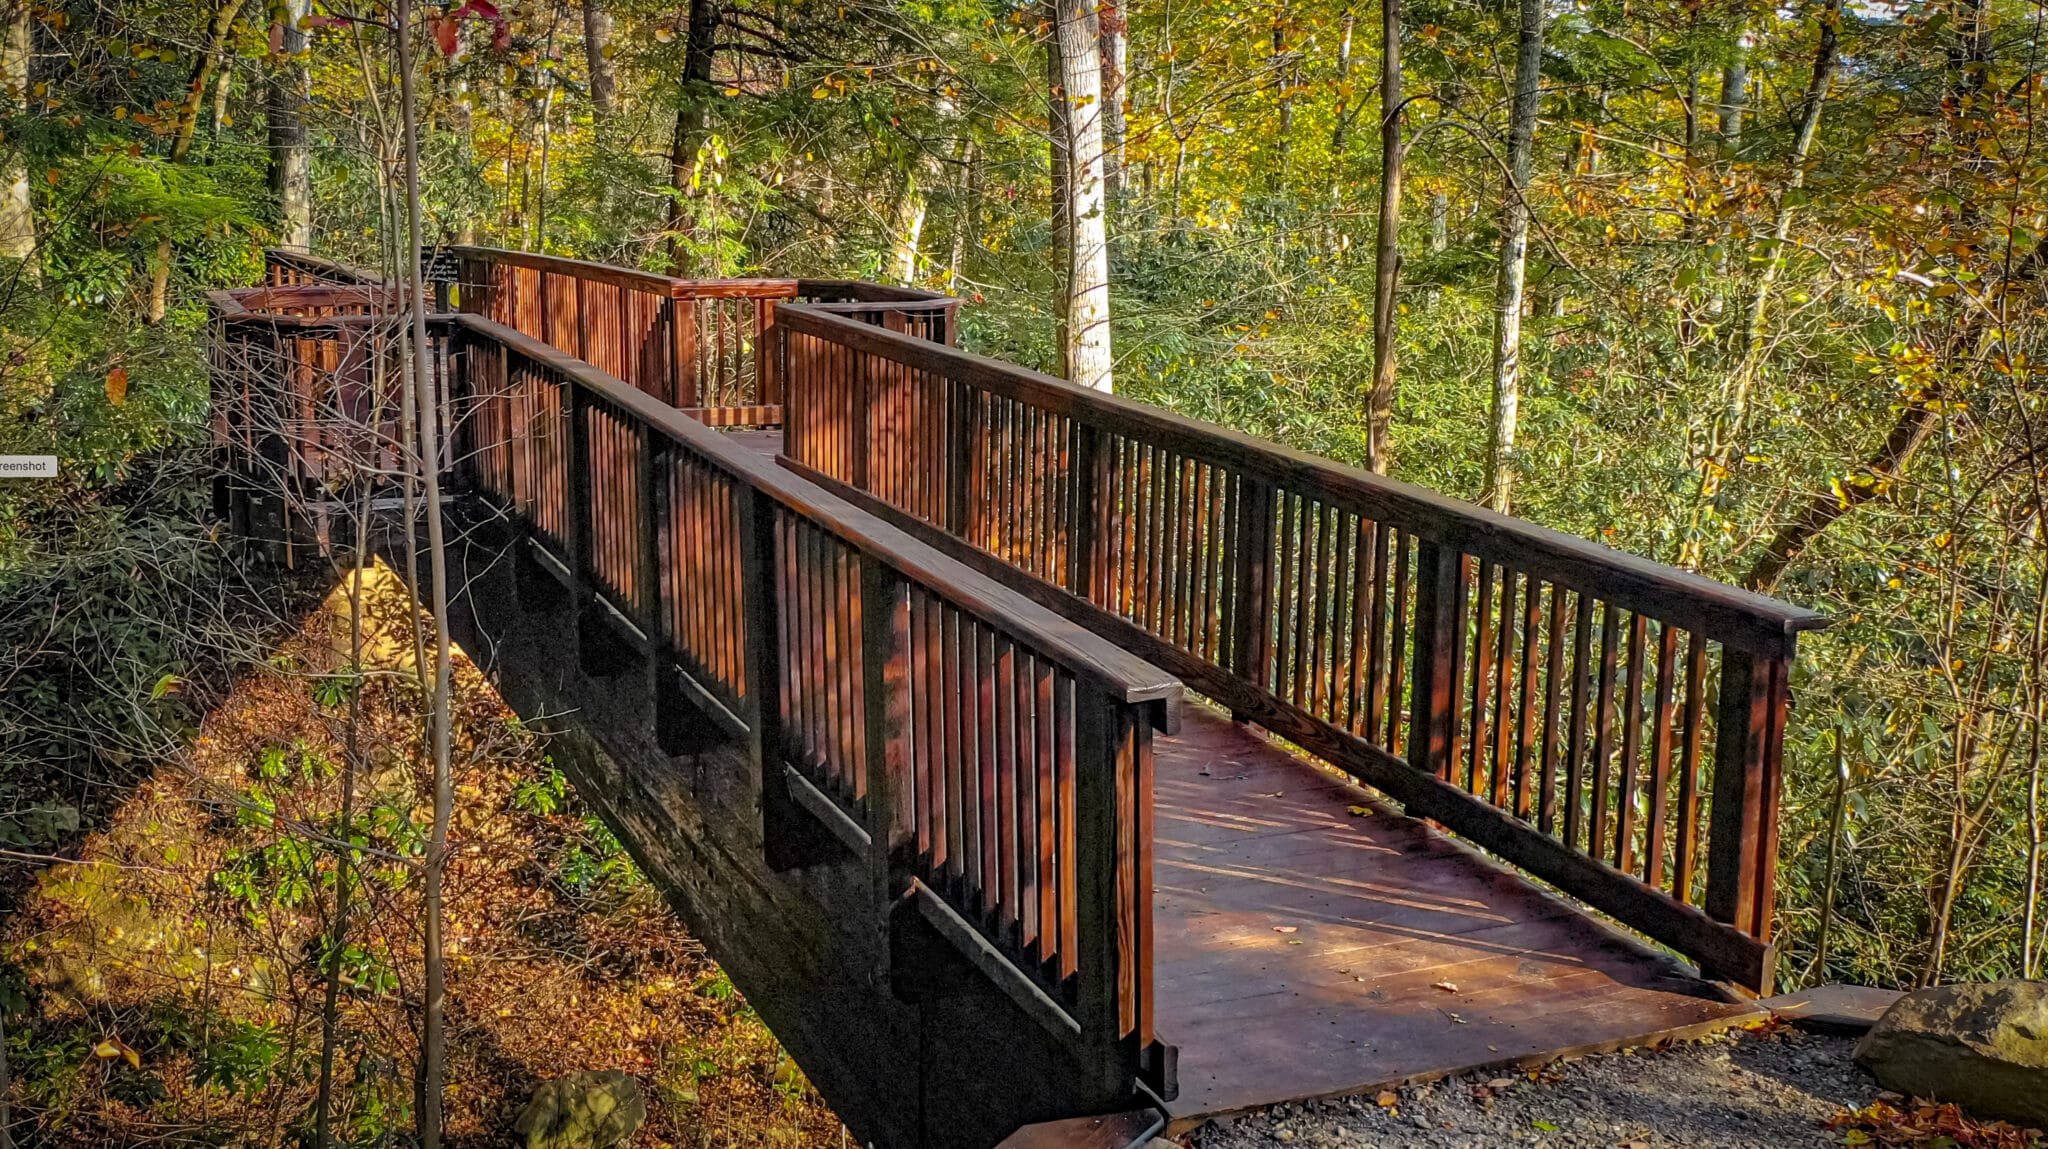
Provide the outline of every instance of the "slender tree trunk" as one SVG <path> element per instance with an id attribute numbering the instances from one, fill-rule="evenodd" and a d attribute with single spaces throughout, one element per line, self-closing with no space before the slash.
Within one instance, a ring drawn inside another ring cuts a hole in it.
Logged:
<path id="1" fill-rule="evenodd" d="M 1382 174 L 1375 261 L 1374 324 L 1374 378 L 1368 408 L 1368 467 L 1375 472 L 1386 474 L 1391 460 L 1390 420 L 1397 379 L 1397 295 L 1401 263 L 1399 233 L 1404 143 L 1402 135 L 1403 89 L 1400 50 L 1401 0 L 1381 0 L 1382 20 L 1381 118 Z"/>
<path id="2" fill-rule="evenodd" d="M 1430 203 L 1429 216 L 1430 237 L 1429 244 L 1432 253 L 1440 253 L 1448 249 L 1448 229 L 1450 211 L 1448 194 L 1440 190 L 1432 194 Z"/>
<path id="3" fill-rule="evenodd" d="M 1067 361 L 1070 379 L 1078 385 L 1102 391 L 1112 390 L 1107 209 L 1103 171 L 1103 126 L 1099 39 L 1094 0 L 1055 0 L 1063 98 L 1066 106 L 1069 167 L 1066 193 L 1068 218 L 1072 233 L 1067 316 Z"/>
<path id="4" fill-rule="evenodd" d="M 1124 107 L 1127 70 L 1127 21 L 1115 0 L 1102 0 L 1097 15 L 1102 95 L 1102 129 L 1104 140 L 1103 169 L 1102 176 L 1107 194 L 1112 204 L 1120 199 L 1126 182 L 1125 163 L 1126 116 Z"/>
<path id="5" fill-rule="evenodd" d="M 1071 378 L 1069 314 L 1070 310 L 1073 259 L 1071 131 L 1070 127 L 1071 109 L 1065 96 L 1062 46 L 1059 31 L 1060 12 L 1055 0 L 1046 0 L 1045 10 L 1051 32 L 1046 43 L 1046 68 L 1050 185 L 1050 209 L 1054 251 L 1054 297 L 1051 310 L 1059 356 L 1058 371 L 1064 377 Z"/>
<path id="6" fill-rule="evenodd" d="M 196 63 L 184 97 L 175 114 L 172 142 L 168 157 L 170 164 L 182 164 L 189 158 L 197 131 L 198 119 L 212 79 L 225 51 L 227 39 L 246 0 L 229 0 L 215 10 L 208 27 L 206 43 Z M 153 267 L 145 321 L 151 324 L 161 323 L 167 312 L 170 276 L 174 252 L 171 239 L 166 235 L 159 240 Z"/>
<path id="7" fill-rule="evenodd" d="M 684 241 L 691 228 L 686 220 L 688 199 L 694 198 L 691 179 L 696 160 L 710 132 L 713 101 L 712 76 L 716 51 L 716 34 L 722 17 L 718 0 L 691 0 L 682 84 L 671 143 L 670 162 L 671 201 L 667 219 L 667 249 L 670 272 L 678 272 L 684 264 Z"/>
<path id="8" fill-rule="evenodd" d="M 346 950 L 354 867 L 350 849 L 336 850 L 334 911 L 324 956 L 323 972 L 325 979 L 321 1017 L 321 1042 L 316 1094 L 313 1146 L 324 1149 L 333 1143 L 330 1136 L 335 1056 L 339 1040 L 339 1000 L 343 956 Z M 344 743 L 339 816 L 344 841 L 353 835 L 356 784 L 361 758 L 364 604 L 363 577 L 367 569 L 371 482 L 367 474 L 361 475 L 362 493 L 357 514 L 354 565 L 348 573 L 350 592 L 350 671 L 356 680 L 349 696 Z"/>
<path id="9" fill-rule="evenodd" d="M 906 172 L 892 212 L 891 229 L 891 247 L 888 261 L 889 273 L 899 284 L 910 285 L 917 281 L 921 237 L 927 213 L 926 199 L 920 188 L 917 173 Z"/>
<path id="10" fill-rule="evenodd" d="M 1721 71 L 1717 130 L 1719 151 L 1724 159 L 1734 159 L 1741 151 L 1744 117 L 1747 104 L 1748 73 L 1747 68 L 1747 49 L 1742 44 L 1742 33 L 1738 32 L 1734 53 Z"/>
<path id="11" fill-rule="evenodd" d="M 287 248 L 309 250 L 312 239 L 311 214 L 311 159 L 303 113 L 310 98 L 310 71 L 304 57 L 308 37 L 300 25 L 310 12 L 309 0 L 284 0 L 279 12 L 279 57 L 270 75 L 267 123 L 270 150 L 269 183 L 281 220 L 279 239 Z"/>
<path id="12" fill-rule="evenodd" d="M 1764 342 L 1765 315 L 1770 292 L 1785 263 L 1785 250 L 1799 192 L 1804 183 L 1806 166 L 1814 141 L 1837 60 L 1841 7 L 1840 0 L 1829 0 L 1819 14 L 1820 34 L 1814 64 L 1804 99 L 1786 184 L 1779 197 L 1768 258 L 1753 290 L 1743 337 L 1743 361 L 1738 369 L 1738 394 L 1746 398 L 1748 378 L 1753 373 Z"/>
<path id="13" fill-rule="evenodd" d="M 1769 295 L 1785 264 L 1785 251 L 1796 204 L 1837 59 L 1841 0 L 1827 0 L 1817 18 L 1821 30 L 1791 157 L 1791 168 L 1780 194 L 1766 260 L 1753 286 L 1746 317 L 1739 339 L 1739 357 L 1724 389 L 1724 400 L 1709 429 L 1700 464 L 1700 479 L 1691 528 L 1687 530 L 1680 561 L 1687 566 L 1699 563 L 1700 523 L 1708 514 L 1727 474 L 1747 416 L 1748 399 L 1767 350 L 1765 320 Z M 1778 570 L 1767 575 L 1774 584 Z"/>
<path id="14" fill-rule="evenodd" d="M 1532 172 L 1533 140 L 1540 100 L 1540 68 L 1546 17 L 1544 0 L 1521 0 L 1515 89 L 1511 113 L 1508 158 L 1509 174 L 1502 207 L 1502 243 L 1497 281 L 1493 367 L 1493 408 L 1485 471 L 1484 503 L 1503 514 L 1511 509 L 1516 470 L 1514 459 L 1521 383 L 1521 325 L 1526 283 L 1526 262 L 1530 212 L 1526 195 Z"/>
<path id="15" fill-rule="evenodd" d="M 1884 494 L 1934 430 L 1937 421 L 1927 402 L 1910 402 L 1904 407 L 1883 444 L 1859 469 L 1839 482 L 1840 494 L 1827 490 L 1815 493 L 1802 513 L 1781 528 L 1766 545 L 1741 582 L 1744 587 L 1766 593 L 1773 590 L 1787 568 L 1814 539 L 1853 508 Z"/>
<path id="16" fill-rule="evenodd" d="M 616 82 L 607 52 L 611 41 L 613 21 L 605 0 L 583 0 L 584 45 L 589 91 L 594 118 L 601 124 L 609 120 L 616 105 Z"/>
<path id="17" fill-rule="evenodd" d="M 404 152 L 407 241 L 406 279 L 417 414 L 422 503 L 426 520 L 435 650 L 428 719 L 433 762 L 433 816 L 424 876 L 425 1001 L 422 1030 L 420 1135 L 423 1149 L 440 1149 L 446 1044 L 446 972 L 443 948 L 443 894 L 453 797 L 451 753 L 451 645 L 447 619 L 447 577 L 444 526 L 439 494 L 438 404 L 427 337 L 426 316 L 429 304 L 422 264 L 423 228 L 420 182 L 419 126 L 410 38 L 411 0 L 397 0 L 398 46 Z"/>
<path id="18" fill-rule="evenodd" d="M 1356 20 L 1355 10 L 1347 5 L 1342 14 L 1336 60 L 1336 92 L 1331 139 L 1331 161 L 1329 203 L 1332 219 L 1342 212 L 1351 120 L 1352 70 Z M 1337 246 L 1334 225 L 1327 246 L 1333 251 Z"/>
<path id="19" fill-rule="evenodd" d="M 978 234 L 981 181 L 975 141 L 970 138 L 963 143 L 961 155 L 962 179 L 961 198 L 956 215 L 948 268 L 947 287 L 949 291 L 955 290 L 961 276 L 969 237 Z"/>
<path id="20" fill-rule="evenodd" d="M 31 85 L 32 35 L 31 12 L 28 0 L 0 0 L 0 87 L 0 113 L 13 123 L 0 123 L 0 259 L 18 261 L 19 273 L 32 279 L 36 274 L 34 257 L 36 245 L 25 141 L 12 130 L 15 123 L 25 123 Z M 0 1145 L 4 1145 L 4 1133 L 0 1133 Z"/>

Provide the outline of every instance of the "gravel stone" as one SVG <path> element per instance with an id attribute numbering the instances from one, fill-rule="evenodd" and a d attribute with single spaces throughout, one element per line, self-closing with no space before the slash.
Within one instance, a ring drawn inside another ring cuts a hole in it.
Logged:
<path id="1" fill-rule="evenodd" d="M 1881 1088 L 1851 1060 L 1855 1039 L 1809 1034 L 1787 1028 L 1769 1032 L 1736 1032 L 1660 1049 L 1608 1054 L 1547 1066 L 1533 1082 L 1520 1073 L 1510 1088 L 1487 1087 L 1508 1074 L 1492 1071 L 1401 1088 L 1392 1111 L 1352 1098 L 1275 1107 L 1258 1120 L 1213 1121 L 1183 1139 L 1194 1149 L 1257 1149 L 1277 1143 L 1276 1127 L 1328 1129 L 1348 1149 L 1452 1149 L 1513 1144 L 1541 1149 L 1611 1149 L 1622 1146 L 1746 1149 L 1840 1145 L 1842 1136 L 1821 1126 L 1841 1111 L 1869 1105 Z"/>

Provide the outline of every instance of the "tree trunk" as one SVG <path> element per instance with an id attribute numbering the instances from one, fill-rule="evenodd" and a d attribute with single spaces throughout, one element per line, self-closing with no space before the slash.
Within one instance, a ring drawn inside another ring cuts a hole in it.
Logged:
<path id="1" fill-rule="evenodd" d="M 671 143 L 670 159 L 672 198 L 667 217 L 667 254 L 671 274 L 682 269 L 686 233 L 691 229 L 686 219 L 686 201 L 692 198 L 691 179 L 697 157 L 709 135 L 713 102 L 712 75 L 716 50 L 716 35 L 721 18 L 718 0 L 691 0 L 682 85 Z"/>
<path id="2" fill-rule="evenodd" d="M 310 98 L 310 72 L 304 56 L 307 43 L 306 31 L 300 26 L 311 10 L 309 0 L 283 0 L 279 30 L 279 60 L 270 76 L 267 121 L 269 144 L 269 186 L 280 216 L 279 240 L 285 247 L 309 251 L 312 239 L 311 214 L 311 158 L 303 112 Z"/>
<path id="3" fill-rule="evenodd" d="M 1401 14 L 1400 0 L 1381 0 L 1383 30 L 1382 34 L 1381 107 L 1382 177 L 1375 259 L 1374 324 L 1374 376 L 1368 408 L 1368 468 L 1377 473 L 1387 473 L 1392 452 L 1388 440 L 1397 369 L 1397 330 L 1396 301 L 1400 270 L 1399 230 L 1404 146 L 1402 135 L 1403 90 L 1400 50 Z"/>
<path id="4" fill-rule="evenodd" d="M 21 274 L 32 279 L 36 274 L 34 258 L 36 248 L 31 193 L 24 142 L 9 131 L 0 136 L 0 259 L 17 261 Z M 0 27 L 0 96 L 5 96 L 4 116 L 25 120 L 31 84 L 32 32 L 29 0 L 4 0 L 4 27 Z"/>
<path id="5" fill-rule="evenodd" d="M 1834 485 L 1840 489 L 1817 492 L 1801 514 L 1778 531 L 1741 581 L 1743 586 L 1766 594 L 1772 591 L 1787 568 L 1819 534 L 1855 507 L 1885 494 L 1935 428 L 1935 414 L 1929 410 L 1930 400 L 1908 401 L 1881 447 L 1858 470 Z"/>
<path id="6" fill-rule="evenodd" d="M 611 64 L 606 54 L 611 40 L 613 22 L 604 0 L 583 0 L 584 43 L 589 91 L 594 117 L 601 124 L 611 118 L 616 102 L 616 84 Z"/>
<path id="7" fill-rule="evenodd" d="M 1785 264 L 1785 253 L 1799 189 L 1803 186 L 1805 172 L 1836 63 L 1841 0 L 1828 0 L 1819 14 L 1820 36 L 1790 160 L 1791 168 L 1780 195 L 1766 261 L 1753 287 L 1745 324 L 1739 336 L 1739 356 L 1724 390 L 1725 399 L 1711 426 L 1701 460 L 1694 528 L 1689 531 L 1681 561 L 1690 566 L 1698 562 L 1698 518 L 1707 512 L 1730 469 L 1729 464 L 1746 419 L 1748 398 L 1766 351 L 1765 322 L 1768 297 Z"/>
<path id="8" fill-rule="evenodd" d="M 206 44 L 200 55 L 183 99 L 176 112 L 169 163 L 182 164 L 188 159 L 194 143 L 200 114 L 208 89 L 225 51 L 227 39 L 246 0 L 229 0 L 215 11 L 208 27 Z M 152 268 L 146 320 L 150 324 L 161 323 L 167 312 L 170 276 L 174 252 L 171 239 L 166 235 L 159 240 Z"/>
<path id="9" fill-rule="evenodd" d="M 900 284 L 913 285 L 918 277 L 920 243 L 927 212 L 927 205 L 915 172 L 906 172 L 892 212 L 890 253 L 888 259 L 889 274 Z"/>
<path id="10" fill-rule="evenodd" d="M 1741 44 L 1741 34 L 1739 31 L 1734 54 L 1722 69 L 1718 110 L 1718 141 L 1720 153 L 1724 159 L 1735 159 L 1741 148 L 1743 125 L 1747 101 L 1748 72 L 1745 48 Z"/>
<path id="11" fill-rule="evenodd" d="M 446 1044 L 446 973 L 443 949 L 443 896 L 453 804 L 451 716 L 451 644 L 447 618 L 447 559 L 439 485 L 438 406 L 427 338 L 426 316 L 429 305 L 422 267 L 423 225 L 418 114 L 410 44 L 411 0 L 397 0 L 398 47 L 407 226 L 406 282 L 417 415 L 422 502 L 427 525 L 431 615 L 435 642 L 428 719 L 433 768 L 433 817 L 425 863 L 423 947 L 425 962 L 419 1129 L 422 1149 L 440 1149 Z"/>
<path id="12" fill-rule="evenodd" d="M 1109 283 L 1105 187 L 1103 176 L 1103 124 L 1099 37 L 1094 0 L 1055 0 L 1062 100 L 1065 104 L 1068 168 L 1065 195 L 1068 221 L 1072 235 L 1067 314 L 1067 365 L 1070 379 L 1078 385 L 1102 391 L 1112 390 Z"/>
<path id="13" fill-rule="evenodd" d="M 962 181 L 961 198 L 956 211 L 946 285 L 948 291 L 956 291 L 962 272 L 969 237 L 977 234 L 979 222 L 980 172 L 975 141 L 970 138 L 963 143 L 961 155 Z"/>
<path id="14" fill-rule="evenodd" d="M 1448 249 L 1449 198 L 1446 192 L 1439 190 L 1431 195 L 1429 222 L 1430 232 L 1429 246 L 1432 253 L 1440 253 Z"/>
<path id="15" fill-rule="evenodd" d="M 1514 461 L 1521 379 L 1521 325 L 1526 282 L 1526 260 L 1530 213 L 1526 195 L 1532 171 L 1533 135 L 1539 110 L 1541 61 L 1545 28 L 1545 0 L 1521 0 L 1515 88 L 1510 121 L 1508 166 L 1509 174 L 1502 207 L 1502 243 L 1497 281 L 1493 367 L 1493 408 L 1485 470 L 1484 503 L 1503 514 L 1511 509 L 1516 466 Z"/>
<path id="16" fill-rule="evenodd" d="M 1348 5 L 1342 13 L 1336 61 L 1336 93 L 1331 140 L 1331 172 L 1330 203 L 1333 214 L 1341 209 L 1343 202 L 1343 188 L 1351 121 L 1352 72 L 1354 53 L 1356 14 Z"/>
<path id="17" fill-rule="evenodd" d="M 1104 138 L 1103 179 L 1107 194 L 1112 202 L 1120 198 L 1125 185 L 1125 143 L 1127 129 L 1124 105 L 1127 70 L 1127 21 L 1115 0 L 1104 0 L 1098 10 L 1099 45 L 1102 97 L 1102 130 Z"/>
<path id="18" fill-rule="evenodd" d="M 1059 357 L 1058 374 L 1071 379 L 1072 371 L 1069 355 L 1069 321 L 1073 244 L 1070 186 L 1072 181 L 1070 117 L 1071 111 L 1064 94 L 1062 50 L 1058 29 L 1060 13 L 1054 0 L 1046 0 L 1045 11 L 1050 31 L 1046 47 L 1046 69 L 1050 188 L 1049 198 L 1054 254 L 1054 296 L 1051 308 Z"/>

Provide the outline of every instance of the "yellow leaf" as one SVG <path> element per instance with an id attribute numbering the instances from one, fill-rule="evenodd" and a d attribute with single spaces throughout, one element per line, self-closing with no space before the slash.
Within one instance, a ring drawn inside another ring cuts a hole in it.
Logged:
<path id="1" fill-rule="evenodd" d="M 1352 805 L 1348 807 L 1348 811 L 1351 816 L 1358 817 L 1370 816 L 1373 811 L 1368 807 L 1360 805 Z"/>
<path id="2" fill-rule="evenodd" d="M 657 28 L 654 34 L 657 41 L 661 43 L 668 43 L 673 41 L 675 37 L 673 30 L 666 28 Z"/>
<path id="3" fill-rule="evenodd" d="M 110 403 L 117 406 L 124 405 L 128 390 L 128 376 L 125 368 L 116 366 L 109 371 L 105 380 L 105 392 Z"/>
<path id="4" fill-rule="evenodd" d="M 108 1060 L 119 1058 L 126 1060 L 133 1068 L 140 1069 L 140 1058 L 138 1053 L 117 1037 L 104 1040 L 93 1047 L 94 1057 Z"/>
<path id="5" fill-rule="evenodd" d="M 1398 1097 L 1393 1091 L 1382 1091 L 1375 1097 L 1375 1104 L 1382 1108 L 1389 1108 L 1398 1103 Z"/>

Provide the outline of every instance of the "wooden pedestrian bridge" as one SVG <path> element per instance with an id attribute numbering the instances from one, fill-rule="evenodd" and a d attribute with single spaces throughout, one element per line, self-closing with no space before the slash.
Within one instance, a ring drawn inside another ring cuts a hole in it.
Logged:
<path id="1" fill-rule="evenodd" d="M 805 280 L 692 281 L 526 253 L 455 247 L 435 252 L 439 302 L 428 324 L 454 535 L 455 633 L 518 711 L 556 732 L 555 755 L 858 1137 L 888 1147 L 1116 1142 L 1243 1108 L 1700 1032 L 1750 1018 L 1773 980 L 1773 894 L 1789 667 L 1814 614 L 1407 485 L 957 349 L 958 300 L 872 284 Z M 331 536 L 346 485 L 401 458 L 398 295 L 366 272 L 280 251 L 264 288 L 214 295 L 215 412 L 238 525 L 286 553 Z M 1114 1113 L 1107 1125 L 1041 1124 Z"/>

